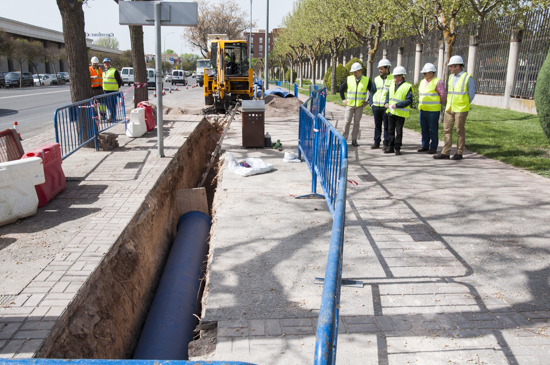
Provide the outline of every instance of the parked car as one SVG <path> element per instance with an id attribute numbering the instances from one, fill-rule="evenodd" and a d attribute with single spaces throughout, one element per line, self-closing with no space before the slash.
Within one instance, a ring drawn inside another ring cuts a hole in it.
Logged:
<path id="1" fill-rule="evenodd" d="M 40 75 L 33 74 L 33 77 L 34 85 L 37 86 L 43 85 L 46 86 L 52 85 L 52 80 L 51 75 L 47 74 L 38 74 Z"/>
<path id="2" fill-rule="evenodd" d="M 66 83 L 69 83 L 69 73 L 67 72 L 58 72 L 57 75 L 58 79 L 61 78 L 63 78 Z"/>
<path id="3" fill-rule="evenodd" d="M 167 82 L 171 82 L 172 80 L 172 76 L 171 74 L 167 74 L 165 77 L 164 81 Z"/>
<path id="4" fill-rule="evenodd" d="M 133 67 L 123 67 L 120 72 L 120 73 L 122 80 L 122 86 L 124 86 L 124 84 L 128 84 L 129 85 L 134 83 L 134 76 Z"/>
<path id="5" fill-rule="evenodd" d="M 22 85 L 25 86 L 34 86 L 34 82 L 32 74 L 29 72 L 23 72 L 21 75 L 21 72 L 17 71 L 15 72 L 9 72 L 9 73 L 5 75 L 5 83 L 6 87 L 19 87 L 20 77 L 21 76 Z"/>
<path id="6" fill-rule="evenodd" d="M 0 71 L 0 88 L 3 87 L 5 87 L 5 75 L 6 73 Z"/>
<path id="7" fill-rule="evenodd" d="M 66 82 L 64 78 L 65 77 L 61 77 L 57 76 L 56 78 L 56 74 L 51 74 L 49 75 L 52 81 L 52 85 L 64 85 Z"/>

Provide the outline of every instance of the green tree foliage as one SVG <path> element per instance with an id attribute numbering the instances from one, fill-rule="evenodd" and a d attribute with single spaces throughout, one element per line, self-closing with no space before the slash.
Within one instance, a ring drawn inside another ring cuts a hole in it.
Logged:
<path id="1" fill-rule="evenodd" d="M 285 76 L 284 80 L 290 82 L 290 74 L 291 70 L 290 68 L 285 72 Z M 296 81 L 297 75 L 296 71 L 292 70 L 293 75 L 292 80 L 294 82 Z"/>
<path id="2" fill-rule="evenodd" d="M 340 86 L 350 74 L 348 69 L 344 66 L 341 64 L 339 64 L 336 69 L 336 90 L 338 90 Z M 331 76 L 329 76 L 326 83 L 327 89 L 330 89 L 332 85 L 332 80 Z"/>
<path id="3" fill-rule="evenodd" d="M 329 89 L 327 85 L 328 82 L 328 79 L 331 77 L 332 73 L 332 66 L 329 66 L 329 67 L 326 72 L 323 78 L 323 83 L 326 87 L 327 86 L 327 90 Z"/>
<path id="4" fill-rule="evenodd" d="M 550 143 L 550 52 L 549 52 L 538 74 L 535 92 L 535 100 L 537 112 L 541 126 Z"/>
<path id="5" fill-rule="evenodd" d="M 92 43 L 95 45 L 119 50 L 119 41 L 114 37 L 102 37 Z"/>
<path id="6" fill-rule="evenodd" d="M 180 56 L 181 61 L 182 61 L 181 65 L 181 69 L 184 70 L 191 71 L 195 71 L 196 69 L 197 60 L 201 58 L 200 57 L 199 55 L 189 53 L 185 53 Z"/>

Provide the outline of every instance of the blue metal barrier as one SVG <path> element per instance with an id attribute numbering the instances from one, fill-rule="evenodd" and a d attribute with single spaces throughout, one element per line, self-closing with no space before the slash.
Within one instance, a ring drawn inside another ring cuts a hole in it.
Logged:
<path id="1" fill-rule="evenodd" d="M 126 122 L 126 117 L 124 99 L 122 92 L 117 92 L 98 96 L 78 102 L 56 109 L 54 113 L 54 122 L 56 142 L 60 144 L 61 149 L 62 159 L 65 159 L 79 149 L 94 140 L 95 149 L 99 150 L 98 140 L 97 140 L 99 133 L 122 122 Z"/>
<path id="2" fill-rule="evenodd" d="M 33 358 L 31 359 L 20 359 L 16 360 L 6 359 L 0 359 L 0 365 L 204 365 L 208 364 L 215 365 L 255 365 L 247 362 L 239 362 L 233 361 L 229 362 L 225 361 L 195 361 L 173 360 L 127 360 L 87 359 L 39 359 Z"/>
<path id="3" fill-rule="evenodd" d="M 333 218 L 333 222 L 327 266 L 325 273 L 321 307 L 318 322 L 314 364 L 319 365 L 335 364 L 337 343 L 339 308 L 342 277 L 343 246 L 347 181 L 347 144 L 345 140 L 327 120 L 319 113 L 313 115 L 314 111 L 324 111 L 323 97 L 322 92 L 327 88 L 314 90 L 311 97 L 301 105 L 299 117 L 299 159 L 302 154 L 312 174 L 312 193 L 316 194 L 317 179 L 321 186 L 330 211 Z"/>

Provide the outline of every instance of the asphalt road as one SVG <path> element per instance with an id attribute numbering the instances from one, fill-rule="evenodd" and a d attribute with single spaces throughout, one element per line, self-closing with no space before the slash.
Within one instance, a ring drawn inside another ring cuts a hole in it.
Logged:
<path id="1" fill-rule="evenodd" d="M 54 112 L 58 108 L 71 104 L 70 93 L 70 87 L 68 83 L 67 85 L 53 86 L 31 87 L 0 89 L 0 131 L 13 127 L 14 120 L 18 122 L 22 138 L 29 138 L 46 131 L 48 128 L 54 129 Z M 126 105 L 132 102 L 132 92 L 128 92 L 125 97 Z M 149 97 L 153 98 L 154 88 L 149 88 Z M 125 91 L 130 87 L 122 86 L 121 91 Z M 170 86 L 169 83 L 164 83 L 166 87 Z"/>

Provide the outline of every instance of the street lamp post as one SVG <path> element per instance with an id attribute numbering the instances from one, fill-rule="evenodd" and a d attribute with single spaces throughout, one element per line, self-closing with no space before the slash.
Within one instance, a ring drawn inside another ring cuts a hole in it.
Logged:
<path id="1" fill-rule="evenodd" d="M 175 34 L 175 32 L 170 32 L 166 34 L 165 33 L 164 40 L 164 55 L 166 55 L 166 43 L 165 45 L 166 40 L 166 36 L 170 34 Z M 166 72 L 166 70 L 167 69 L 163 68 L 163 71 Z M 161 61 L 162 63 L 162 60 Z"/>

